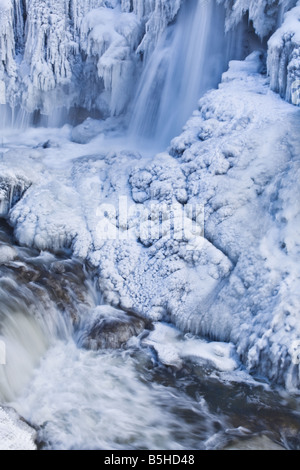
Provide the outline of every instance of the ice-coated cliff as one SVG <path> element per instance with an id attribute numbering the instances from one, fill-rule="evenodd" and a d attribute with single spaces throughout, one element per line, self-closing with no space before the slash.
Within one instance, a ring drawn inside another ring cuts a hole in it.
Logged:
<path id="1" fill-rule="evenodd" d="M 74 106 L 97 110 L 103 115 L 115 115 L 123 112 L 132 93 L 132 88 L 141 56 L 145 61 L 153 49 L 161 33 L 177 14 L 181 1 L 166 2 L 161 0 L 151 1 L 105 0 L 68 0 L 39 2 L 39 0 L 1 0 L 0 5 L 0 104 L 7 104 L 15 111 L 19 106 L 30 113 L 37 111 L 50 116 L 57 107 L 69 109 Z"/>
<path id="2" fill-rule="evenodd" d="M 270 39 L 268 45 L 268 72 L 270 76 L 271 83 L 270 84 L 272 89 L 280 94 L 285 99 L 296 105 L 300 105 L 300 2 L 298 2 L 296 7 L 294 8 L 285 15 L 282 25 L 277 30 Z"/>
<path id="3" fill-rule="evenodd" d="M 256 32 L 261 38 L 265 37 L 274 31 L 281 24 L 284 13 L 294 6 L 297 2 L 297 0 L 217 0 L 221 3 L 225 4 L 227 15 L 226 27 L 229 29 L 240 22 L 243 16 L 247 14 L 249 21 L 252 21 Z"/>
<path id="4" fill-rule="evenodd" d="M 133 0 L 83 0 L 48 0 L 44 2 L 37 0 L 0 0 L 0 91 L 1 125 L 39 122 L 41 114 L 53 117 L 48 122 L 54 124 L 64 121 L 73 107 L 84 109 L 82 116 L 92 111 L 102 116 L 113 116 L 123 114 L 135 93 L 141 71 L 148 63 L 156 45 L 169 24 L 174 21 L 183 3 L 191 3 L 197 0 Z M 251 23 L 258 37 L 266 39 L 281 25 L 269 43 L 268 71 L 271 77 L 271 88 L 292 102 L 295 83 L 299 76 L 299 41 L 297 37 L 298 9 L 293 9 L 284 20 L 285 13 L 297 4 L 296 0 L 217 0 L 217 3 L 224 5 L 226 13 L 226 31 L 234 31 L 245 18 Z M 218 28 L 223 28 L 216 17 Z M 216 0 L 208 0 L 212 5 Z"/>

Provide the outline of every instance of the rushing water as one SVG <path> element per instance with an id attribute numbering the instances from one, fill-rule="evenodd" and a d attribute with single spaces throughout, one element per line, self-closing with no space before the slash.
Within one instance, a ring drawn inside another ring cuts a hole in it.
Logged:
<path id="1" fill-rule="evenodd" d="M 140 334 L 114 349 L 88 349 L 82 347 L 82 337 L 88 334 L 89 317 L 111 308 L 104 306 L 90 274 L 80 261 L 70 258 L 68 252 L 56 256 L 21 247 L 14 242 L 11 230 L 3 220 L 0 229 L 0 338 L 6 345 L 6 365 L 0 365 L 0 402 L 12 406 L 31 424 L 37 428 L 37 445 L 42 449 L 214 449 L 247 447 L 258 448 L 298 448 L 300 441 L 298 431 L 300 422 L 299 411 L 299 400 L 275 391 L 262 382 L 253 379 L 241 370 L 230 373 L 220 373 L 212 366 L 196 361 L 186 361 L 181 369 L 164 366 L 145 341 L 152 325 L 145 325 Z M 118 336 L 118 323 L 113 327 Z"/>

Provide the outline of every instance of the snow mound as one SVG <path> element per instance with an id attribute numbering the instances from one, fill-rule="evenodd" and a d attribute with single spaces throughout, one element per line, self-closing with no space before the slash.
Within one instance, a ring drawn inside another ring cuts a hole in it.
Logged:
<path id="1" fill-rule="evenodd" d="M 160 361 L 166 365 L 178 368 L 182 367 L 184 360 L 189 359 L 195 362 L 213 367 L 220 371 L 227 372 L 234 371 L 239 366 L 235 356 L 234 346 L 228 343 L 214 342 L 208 342 L 200 339 L 187 336 L 183 337 L 182 333 L 173 326 L 163 323 L 154 323 L 154 329 L 147 338 L 143 340 L 143 344 L 153 347 L 157 353 Z"/>

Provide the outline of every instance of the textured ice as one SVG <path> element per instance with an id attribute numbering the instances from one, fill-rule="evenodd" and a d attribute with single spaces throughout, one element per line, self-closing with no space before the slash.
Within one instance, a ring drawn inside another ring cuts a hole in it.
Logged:
<path id="1" fill-rule="evenodd" d="M 96 111 L 106 117 L 124 113 L 132 97 L 142 70 L 149 62 L 150 57 L 167 26 L 175 20 L 183 0 L 83 0 L 49 0 L 42 2 L 38 0 L 0 0 L 0 96 L 1 114 L 9 116 L 1 119 L 5 125 L 12 123 L 24 124 L 35 117 L 31 114 L 36 110 L 50 117 L 50 124 L 66 120 L 66 112 L 74 107 L 88 111 Z M 272 83 L 272 88 L 291 99 L 292 80 L 299 77 L 299 42 L 294 33 L 297 28 L 297 9 L 293 9 L 286 18 L 282 27 L 270 41 L 269 67 Z M 294 0 L 218 0 L 226 9 L 226 30 L 233 30 L 244 20 L 246 13 L 252 22 L 256 34 L 265 39 L 279 27 L 284 19 L 284 14 L 297 4 Z"/>
<path id="2" fill-rule="evenodd" d="M 229 29 L 241 21 L 242 17 L 247 13 L 257 33 L 260 37 L 264 37 L 275 30 L 278 25 L 282 21 L 282 17 L 285 12 L 297 3 L 297 0 L 221 0 L 217 0 L 221 3 L 224 3 L 227 11 L 227 28 Z"/>

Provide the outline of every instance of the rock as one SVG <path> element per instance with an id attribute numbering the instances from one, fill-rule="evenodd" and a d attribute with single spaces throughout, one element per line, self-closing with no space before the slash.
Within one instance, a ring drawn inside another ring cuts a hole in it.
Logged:
<path id="1" fill-rule="evenodd" d="M 276 443 L 270 439 L 266 436 L 256 436 L 251 438 L 239 440 L 231 444 L 224 448 L 224 450 L 286 450 L 284 447 Z"/>
<path id="2" fill-rule="evenodd" d="M 81 341 L 81 345 L 86 348 L 95 350 L 107 348 L 115 349 L 119 348 L 129 340 L 133 336 L 139 335 L 146 327 L 146 321 L 143 319 L 132 313 L 127 313 L 109 306 L 101 306 L 96 309 L 97 314 L 96 318 L 87 331 Z"/>

